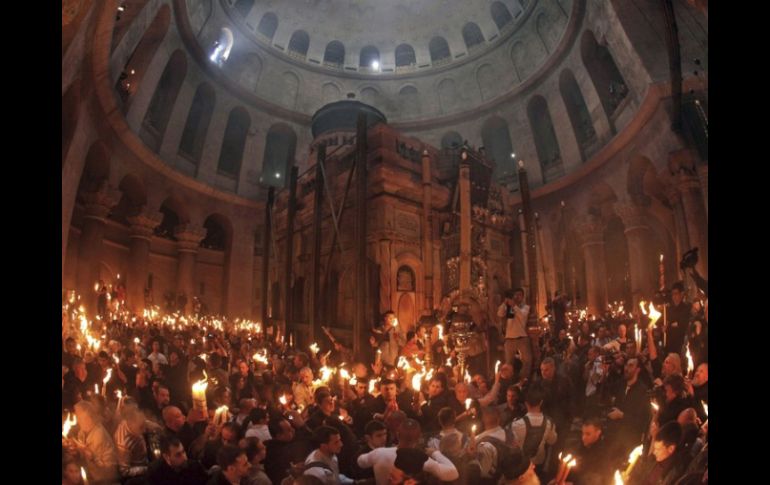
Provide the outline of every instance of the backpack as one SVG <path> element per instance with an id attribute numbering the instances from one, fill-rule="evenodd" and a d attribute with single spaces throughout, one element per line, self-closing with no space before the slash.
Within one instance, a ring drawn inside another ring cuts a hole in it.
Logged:
<path id="1" fill-rule="evenodd" d="M 487 436 L 478 441 L 481 443 L 488 443 L 493 445 L 497 452 L 497 462 L 493 471 L 491 474 L 491 479 L 492 483 L 497 483 L 502 475 L 502 468 L 501 464 L 506 460 L 510 461 L 510 460 L 513 455 L 513 450 L 510 445 L 492 436 Z M 483 481 L 488 479 L 482 479 Z"/>
<path id="2" fill-rule="evenodd" d="M 551 422 L 547 416 L 543 415 L 543 425 L 536 427 L 532 426 L 528 416 L 526 415 L 522 418 L 526 427 L 526 433 L 522 449 L 527 456 L 534 458 L 537 454 L 541 445 L 544 440 L 547 427 Z"/>

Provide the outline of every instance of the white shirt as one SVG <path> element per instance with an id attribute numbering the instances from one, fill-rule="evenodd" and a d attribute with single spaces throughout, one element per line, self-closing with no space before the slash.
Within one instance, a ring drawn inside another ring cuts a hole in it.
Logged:
<path id="1" fill-rule="evenodd" d="M 272 439 L 267 425 L 263 424 L 259 425 L 255 425 L 251 424 L 245 434 L 245 438 L 252 437 L 256 437 L 263 443 L 268 440 Z"/>
<path id="2" fill-rule="evenodd" d="M 428 439 L 427 444 L 427 448 L 432 448 L 437 450 L 440 449 L 440 442 L 444 437 L 455 434 L 459 435 L 460 442 L 462 443 L 463 439 L 463 433 L 455 428 L 449 431 L 442 430 L 437 437 L 432 437 Z"/>
<path id="3" fill-rule="evenodd" d="M 153 352 L 147 356 L 147 360 L 148 359 L 154 364 L 159 364 L 168 365 L 168 363 L 167 359 L 162 353 L 158 352 Z"/>
<path id="4" fill-rule="evenodd" d="M 525 304 L 518 306 L 512 306 L 511 308 L 514 315 L 513 318 L 507 318 L 507 304 L 503 303 L 498 309 L 497 315 L 501 318 L 506 318 L 505 332 L 505 339 L 527 337 L 527 328 L 526 324 L 529 311 L 529 306 Z"/>
<path id="5" fill-rule="evenodd" d="M 496 470 L 498 460 L 497 453 L 497 449 L 493 444 L 486 442 L 478 442 L 486 437 L 491 437 L 499 440 L 504 443 L 506 442 L 505 430 L 502 427 L 498 426 L 479 434 L 476 439 L 477 445 L 477 456 L 482 478 L 491 478 L 494 474 Z"/>
<path id="6" fill-rule="evenodd" d="M 394 466 L 396 458 L 396 447 L 391 447 L 387 448 L 378 448 L 368 453 L 360 455 L 357 460 L 359 467 L 364 468 L 374 468 L 375 481 L 377 485 L 387 485 L 389 482 L 389 475 Z M 443 481 L 452 481 L 459 478 L 459 474 L 453 463 L 439 451 L 434 451 L 424 465 L 423 470 Z"/>

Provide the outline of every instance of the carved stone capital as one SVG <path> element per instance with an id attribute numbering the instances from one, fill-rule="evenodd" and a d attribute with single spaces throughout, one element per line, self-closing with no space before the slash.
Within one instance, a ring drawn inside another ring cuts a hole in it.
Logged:
<path id="1" fill-rule="evenodd" d="M 677 186 L 682 193 L 693 190 L 700 189 L 700 182 L 697 175 L 683 172 L 677 175 L 675 179 Z"/>
<path id="2" fill-rule="evenodd" d="M 82 194 L 85 211 L 84 217 L 104 221 L 113 207 L 117 204 L 120 199 L 121 192 L 105 184 L 102 188 L 95 192 L 89 192 Z"/>
<path id="3" fill-rule="evenodd" d="M 194 225 L 190 223 L 184 223 L 176 227 L 174 231 L 174 236 L 176 237 L 178 250 L 182 252 L 197 252 L 201 241 L 206 237 L 206 231 L 203 227 Z"/>
<path id="4" fill-rule="evenodd" d="M 136 215 L 127 217 L 127 219 L 130 224 L 131 233 L 130 237 L 145 239 L 149 240 L 153 234 L 154 229 L 162 222 L 163 215 L 159 212 L 149 213 L 151 212 L 142 212 Z"/>
<path id="5" fill-rule="evenodd" d="M 644 230 L 649 229 L 645 222 L 645 212 L 643 208 L 638 205 L 628 202 L 626 203 L 620 203 L 615 205 L 615 210 L 617 214 L 621 219 L 625 227 L 625 232 L 627 233 L 631 231 L 640 229 Z"/>

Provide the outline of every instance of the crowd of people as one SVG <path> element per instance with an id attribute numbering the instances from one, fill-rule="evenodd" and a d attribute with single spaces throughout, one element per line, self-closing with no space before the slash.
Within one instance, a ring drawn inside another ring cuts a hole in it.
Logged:
<path id="1" fill-rule="evenodd" d="M 656 319 L 615 308 L 597 317 L 571 309 L 564 294 L 553 300 L 547 331 L 533 340 L 527 328 L 529 309 L 522 289 L 508 291 L 498 310 L 497 338 L 487 338 L 490 365 L 468 370 L 460 366 L 449 322 L 438 323 L 432 330 L 405 328 L 390 311 L 371 330 L 372 361 L 362 361 L 325 329 L 330 338 L 300 349 L 280 331 L 249 322 L 157 314 L 131 315 L 116 304 L 106 308 L 100 300 L 99 317 L 89 321 L 70 294 L 65 298 L 62 316 L 62 484 L 298 484 L 420 484 L 424 483 L 483 484 L 607 484 L 622 480 L 630 484 L 699 484 L 708 482 L 708 319 L 707 304 L 685 302 L 683 284 L 675 283 L 664 316 Z"/>

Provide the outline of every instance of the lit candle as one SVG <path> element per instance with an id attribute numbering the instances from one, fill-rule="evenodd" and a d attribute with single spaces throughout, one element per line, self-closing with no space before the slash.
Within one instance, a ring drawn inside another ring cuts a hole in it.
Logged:
<path id="1" fill-rule="evenodd" d="M 227 405 L 222 405 L 216 409 L 214 419 L 214 425 L 220 426 L 226 422 L 227 422 L 229 415 L 229 409 Z"/>
<path id="2" fill-rule="evenodd" d="M 67 438 L 71 428 L 77 424 L 77 420 L 76 416 L 72 416 L 71 413 L 68 413 L 67 418 L 63 423 L 62 434 L 63 438 Z"/>
<path id="3" fill-rule="evenodd" d="M 499 361 L 498 359 L 495 365 L 495 374 L 498 374 L 499 372 L 499 370 L 501 363 L 500 359 Z"/>
<path id="4" fill-rule="evenodd" d="M 690 350 L 689 342 L 688 341 L 687 348 L 686 356 L 687 360 L 687 372 L 688 376 L 692 377 L 692 374 L 694 369 L 694 365 Z"/>
<path id="5" fill-rule="evenodd" d="M 81 466 L 81 475 L 83 480 L 83 484 L 86 485 L 88 485 L 88 480 L 85 468 Z"/>
<path id="6" fill-rule="evenodd" d="M 476 434 L 477 426 L 476 424 L 473 424 L 471 430 L 471 438 L 474 439 L 475 439 Z"/>
<path id="7" fill-rule="evenodd" d="M 472 402 L 472 400 L 471 398 L 467 398 L 466 400 L 465 398 L 465 404 L 466 410 L 469 410 Z"/>
<path id="8" fill-rule="evenodd" d="M 207 376 L 204 370 L 204 375 L 203 379 L 193 384 L 192 388 L 193 408 L 202 411 L 205 416 L 207 414 L 206 389 L 208 384 L 207 380 Z"/>
<path id="9" fill-rule="evenodd" d="M 705 402 L 701 400 L 701 403 L 704 410 L 704 412 L 707 418 L 708 418 L 708 406 Z"/>
<path id="10" fill-rule="evenodd" d="M 616 470 L 614 477 L 614 485 L 624 485 L 624 482 L 621 476 L 621 474 L 619 470 Z"/>

